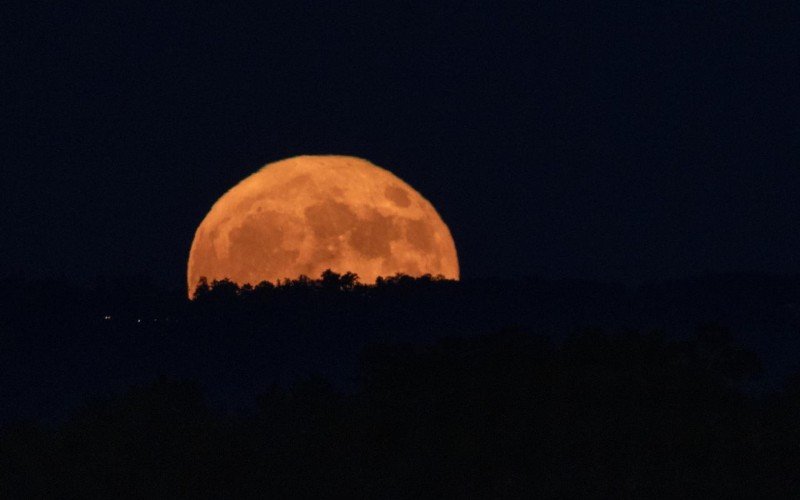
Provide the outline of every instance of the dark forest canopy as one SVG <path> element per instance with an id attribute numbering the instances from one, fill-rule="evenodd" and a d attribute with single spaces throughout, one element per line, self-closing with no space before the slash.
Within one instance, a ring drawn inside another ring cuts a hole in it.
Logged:
<path id="1" fill-rule="evenodd" d="M 612 331 L 662 331 L 674 338 L 688 338 L 700 324 L 725 324 L 736 338 L 764 358 L 767 380 L 776 381 L 800 367 L 800 276 L 741 275 L 707 275 L 681 281 L 644 284 L 638 287 L 583 281 L 554 281 L 537 278 L 453 281 L 429 275 L 418 278 L 400 275 L 385 278 L 372 285 L 360 284 L 354 274 L 328 271 L 316 279 L 306 278 L 240 286 L 226 280 L 202 284 L 196 301 L 187 300 L 185 290 L 164 290 L 142 275 L 99 280 L 93 287 L 81 286 L 67 280 L 30 281 L 22 278 L 0 280 L 0 337 L 4 347 L 0 354 L 11 367 L 27 363 L 64 365 L 66 350 L 89 359 L 105 349 L 120 356 L 126 353 L 148 352 L 145 348 L 185 358 L 178 350 L 181 341 L 214 349 L 214 342 L 237 343 L 242 350 L 249 344 L 273 342 L 269 349 L 304 342 L 295 352 L 319 349 L 317 368 L 321 369 L 327 348 L 340 353 L 334 339 L 353 349 L 370 340 L 431 341 L 444 336 L 478 335 L 511 326 L 562 341 L 571 333 L 591 328 Z M 174 343 L 163 345 L 166 338 L 175 339 Z"/>
<path id="2" fill-rule="evenodd" d="M 0 497 L 252 497 L 271 493 L 279 497 L 519 497 L 787 496 L 798 488 L 800 402 L 796 366 L 787 362 L 774 385 L 760 382 L 796 350 L 800 281 L 791 278 L 721 277 L 633 289 L 603 284 L 538 280 L 457 282 L 434 277 L 393 276 L 373 285 L 360 285 L 353 274 L 325 273 L 319 278 L 240 286 L 225 280 L 203 284 L 196 300 L 188 301 L 183 290 L 163 291 L 141 277 L 105 281 L 90 289 L 62 281 L 39 283 L 5 281 L 0 289 L 4 312 L 0 320 L 0 397 Z"/>
<path id="3" fill-rule="evenodd" d="M 583 333 L 556 347 L 542 337 L 511 331 L 469 338 L 447 338 L 432 344 L 372 344 L 361 353 L 356 392 L 342 392 L 322 376 L 302 377 L 289 386 L 264 386 L 253 411 L 238 416 L 213 410 L 196 382 L 162 378 L 83 405 L 65 422 L 53 428 L 25 422 L 4 427 L 0 435 L 0 494 L 4 497 L 191 497 L 195 498 L 275 496 L 297 498 L 346 497 L 438 498 L 623 497 L 785 497 L 795 492 L 799 482 L 798 383 L 792 380 L 783 392 L 757 398 L 743 393 L 741 383 L 758 370 L 753 357 L 718 328 L 703 329 L 692 341 L 675 342 L 658 335 Z"/>

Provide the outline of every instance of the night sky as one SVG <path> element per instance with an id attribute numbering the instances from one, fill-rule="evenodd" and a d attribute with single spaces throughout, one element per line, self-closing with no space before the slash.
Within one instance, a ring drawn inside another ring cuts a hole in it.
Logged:
<path id="1" fill-rule="evenodd" d="M 658 8 L 641 4 L 592 6 L 566 2 L 501 9 L 490 3 L 380 7 L 342 3 L 258 2 L 258 7 L 174 7 L 172 2 L 124 8 L 113 2 L 83 2 L 71 5 L 47 3 L 39 7 L 28 6 L 0 15 L 0 187 L 0 273 L 92 281 L 99 277 L 144 272 L 168 287 L 183 287 L 187 255 L 195 229 L 218 196 L 265 163 L 300 154 L 343 154 L 363 157 L 390 170 L 429 198 L 451 229 L 459 252 L 463 278 L 531 275 L 636 282 L 712 272 L 747 271 L 798 274 L 800 239 L 800 101 L 797 2 L 667 2 Z"/>

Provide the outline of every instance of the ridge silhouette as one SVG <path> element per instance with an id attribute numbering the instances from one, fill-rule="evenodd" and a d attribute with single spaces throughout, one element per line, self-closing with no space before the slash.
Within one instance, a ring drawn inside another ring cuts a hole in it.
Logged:
<path id="1" fill-rule="evenodd" d="M 351 273 L 326 272 L 320 277 L 239 286 L 227 280 L 200 283 L 196 300 L 189 302 L 182 291 L 162 292 L 142 277 L 105 281 L 90 290 L 64 283 L 2 283 L 0 299 L 8 306 L 0 324 L 3 419 L 0 428 L 0 498 L 217 497 L 494 497 L 751 497 L 790 497 L 800 483 L 795 465 L 800 457 L 800 374 L 754 391 L 761 374 L 770 368 L 734 331 L 710 320 L 723 302 L 736 309 L 733 319 L 746 318 L 747 287 L 731 285 L 702 303 L 702 293 L 687 293 L 687 305 L 646 301 L 640 297 L 670 297 L 673 292 L 556 284 L 533 280 L 515 284 L 456 282 L 435 277 L 393 276 L 365 286 Z M 644 311 L 657 319 L 656 305 L 698 326 L 689 334 L 606 326 L 601 314 L 630 322 L 623 311 Z M 791 311 L 799 289 L 789 280 L 748 303 L 752 311 Z M 597 328 L 571 326 L 587 318 L 597 318 Z"/>

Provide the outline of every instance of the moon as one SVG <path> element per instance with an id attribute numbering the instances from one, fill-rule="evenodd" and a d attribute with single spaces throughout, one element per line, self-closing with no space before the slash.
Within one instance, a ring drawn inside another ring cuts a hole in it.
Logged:
<path id="1" fill-rule="evenodd" d="M 299 156 L 268 164 L 230 189 L 214 204 L 197 229 L 189 253 L 187 276 L 189 295 L 191 299 L 201 276 L 211 280 L 227 278 L 240 285 L 305 276 L 317 277 L 325 270 L 356 273 L 362 283 L 373 283 L 377 277 L 402 273 L 417 277 L 428 273 L 452 279 L 459 279 L 459 267 L 455 244 L 448 228 L 430 202 L 410 186 L 390 172 L 356 156 Z"/>

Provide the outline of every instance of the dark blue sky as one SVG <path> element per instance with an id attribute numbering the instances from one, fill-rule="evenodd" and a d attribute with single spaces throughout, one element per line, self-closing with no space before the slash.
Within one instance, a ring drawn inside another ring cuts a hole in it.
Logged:
<path id="1" fill-rule="evenodd" d="M 80 6 L 26 6 L 0 15 L 0 88 L 1 274 L 18 272 L 41 276 L 60 271 L 72 278 L 145 272 L 167 285 L 182 286 L 192 233 L 213 202 L 232 185 L 267 162 L 298 154 L 330 153 L 359 155 L 393 171 L 433 202 L 455 235 L 464 277 L 529 275 L 634 281 L 724 271 L 800 272 L 800 68 L 797 2 L 702 2 L 667 2 L 658 8 L 637 3 L 596 6 L 567 2 L 498 8 L 465 1 L 449 6 L 385 7 L 293 2 L 258 2 L 254 8 L 157 5 L 122 9 L 113 2 L 82 2 Z"/>

